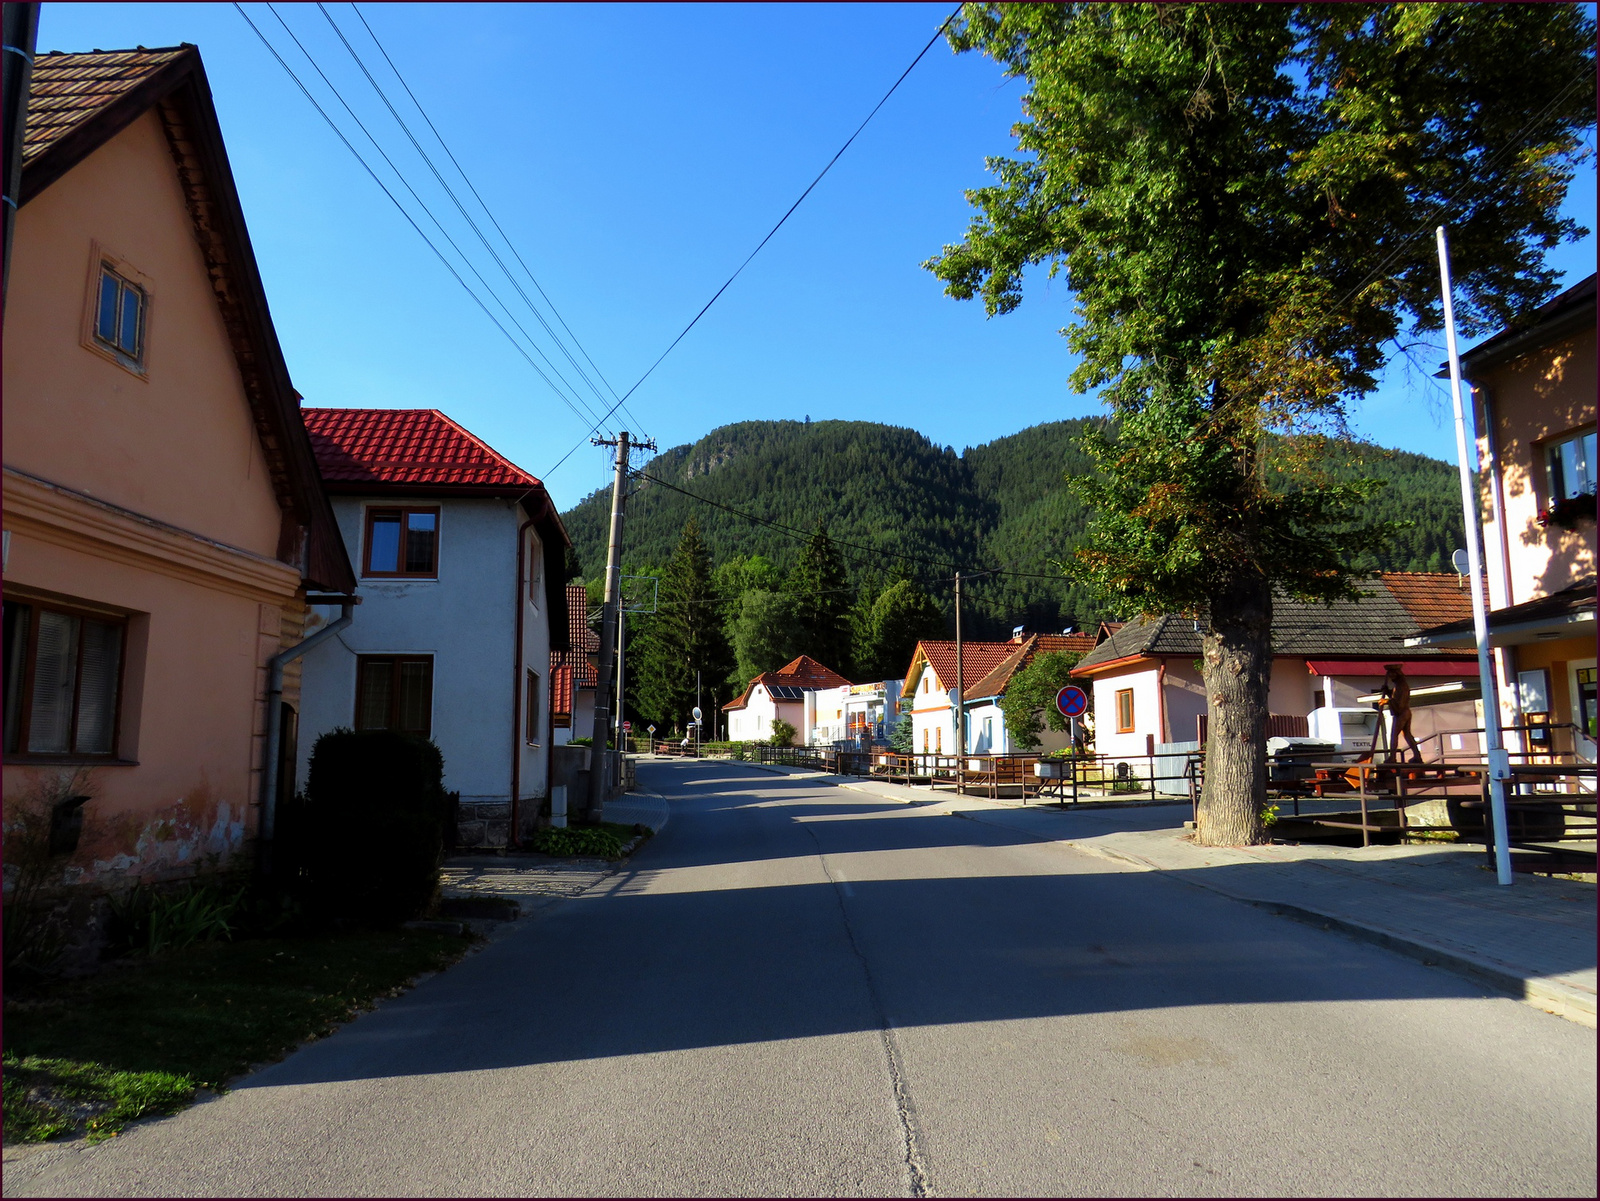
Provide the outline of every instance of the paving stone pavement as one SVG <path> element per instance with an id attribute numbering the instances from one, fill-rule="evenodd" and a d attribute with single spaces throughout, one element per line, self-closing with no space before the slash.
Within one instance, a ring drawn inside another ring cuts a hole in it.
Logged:
<path id="1" fill-rule="evenodd" d="M 1196 846 L 1181 824 L 1189 815 L 1189 803 L 1131 808 L 1091 805 L 1072 808 L 979 799 L 855 778 L 789 771 L 896 800 L 940 806 L 954 815 L 1004 827 L 1144 869 L 1173 873 L 1188 883 L 1294 916 L 1322 922 L 1417 958 L 1469 974 L 1561 1016 L 1591 1027 L 1596 1025 L 1596 887 L 1592 884 L 1518 874 L 1512 886 L 1502 887 L 1484 866 L 1482 847 L 1444 844 L 1352 848 L 1311 845 L 1212 848 Z"/>

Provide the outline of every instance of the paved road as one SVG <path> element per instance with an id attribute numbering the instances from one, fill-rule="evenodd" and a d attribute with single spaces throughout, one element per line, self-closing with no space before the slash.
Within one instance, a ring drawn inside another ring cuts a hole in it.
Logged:
<path id="1" fill-rule="evenodd" d="M 1595 1188 L 1596 1034 L 1402 957 L 1186 885 L 975 822 L 733 764 L 647 764 L 642 783 L 671 799 L 672 821 L 626 871 L 510 932 L 460 965 L 213 1101 L 97 1148 L 48 1149 L 7 1163 L 7 1194 L 745 1195 L 1182 1194 L 1592 1195 Z"/>

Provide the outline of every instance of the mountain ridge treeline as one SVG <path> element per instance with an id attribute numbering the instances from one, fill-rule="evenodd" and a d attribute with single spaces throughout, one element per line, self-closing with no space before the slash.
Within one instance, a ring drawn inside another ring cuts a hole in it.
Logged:
<path id="1" fill-rule="evenodd" d="M 760 555 L 786 571 L 821 520 L 853 579 L 876 591 L 892 576 L 915 577 L 947 614 L 951 611 L 953 571 L 1005 570 L 964 584 L 963 623 L 969 637 L 1005 637 L 1016 623 L 1042 630 L 1092 622 L 1110 612 L 1102 598 L 1062 577 L 1060 566 L 1083 537 L 1091 515 L 1067 486 L 1066 477 L 1093 470 L 1077 442 L 1094 417 L 1040 424 L 959 453 L 911 429 L 859 421 L 747 421 L 716 428 L 695 442 L 670 448 L 646 463 L 631 490 L 626 521 L 624 563 L 647 575 L 668 562 L 690 517 L 694 517 L 713 561 Z M 1411 521 L 1388 552 L 1357 566 L 1390 570 L 1449 570 L 1451 552 L 1463 543 L 1457 469 L 1427 456 L 1349 441 L 1305 439 L 1295 442 L 1299 464 L 1342 478 L 1373 477 L 1387 482 L 1368 507 L 1371 519 Z M 608 532 L 610 489 L 599 489 L 563 515 L 580 572 L 593 581 L 602 573 Z M 792 533 L 750 521 L 716 504 L 792 529 Z M 650 476 L 697 495 L 701 500 L 656 483 Z"/>

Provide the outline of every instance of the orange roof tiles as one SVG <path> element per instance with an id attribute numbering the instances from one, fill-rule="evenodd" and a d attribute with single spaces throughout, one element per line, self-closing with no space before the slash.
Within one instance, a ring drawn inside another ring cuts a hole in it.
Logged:
<path id="1" fill-rule="evenodd" d="M 1030 665 L 1039 654 L 1065 652 L 1083 655 L 1094 649 L 1098 637 L 1088 634 L 1056 635 L 1032 635 L 1011 644 L 1014 648 L 1010 654 L 979 680 L 965 690 L 965 699 L 970 700 L 999 696 L 1004 694 L 1015 674 Z"/>
<path id="2" fill-rule="evenodd" d="M 383 409 L 301 408 L 323 479 L 337 491 L 353 491 L 349 485 L 460 487 L 471 489 L 541 489 L 541 481 L 512 463 L 441 412 L 431 409 Z"/>
<path id="3" fill-rule="evenodd" d="M 751 679 L 744 691 L 732 701 L 722 707 L 726 711 L 745 708 L 754 689 L 759 685 L 765 685 L 770 689 L 787 689 L 799 692 L 819 690 L 849 685 L 850 681 L 808 656 L 801 655 L 776 671 L 763 673 Z"/>
<path id="4" fill-rule="evenodd" d="M 1000 642 L 964 641 L 962 655 L 963 683 L 967 680 L 980 681 L 1018 649 L 1018 644 L 1010 641 Z M 918 656 L 922 657 L 932 668 L 942 688 L 948 690 L 956 685 L 956 668 L 955 641 L 919 641 L 913 660 L 913 668 Z"/>
<path id="5" fill-rule="evenodd" d="M 1393 596 L 1422 629 L 1471 618 L 1470 582 L 1454 573 L 1383 572 L 1380 577 Z"/>
<path id="6" fill-rule="evenodd" d="M 35 58 L 29 91 L 27 119 L 23 143 L 24 165 L 105 108 L 126 95 L 168 63 L 194 49 L 189 45 L 167 48 L 65 53 L 56 51 L 40 54 Z"/>

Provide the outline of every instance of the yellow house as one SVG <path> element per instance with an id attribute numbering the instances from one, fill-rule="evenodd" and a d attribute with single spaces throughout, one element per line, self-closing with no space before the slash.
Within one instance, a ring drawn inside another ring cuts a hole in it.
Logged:
<path id="1" fill-rule="evenodd" d="M 199 52 L 188 47 L 38 56 L 33 72 L 4 331 L 4 788 L 8 819 L 32 799 L 54 804 L 59 827 L 74 825 L 66 795 L 86 796 L 80 842 L 63 863 L 69 879 L 108 887 L 126 879 L 182 876 L 232 859 L 258 830 L 269 736 L 291 754 L 299 678 L 291 666 L 271 726 L 266 712 L 269 661 L 300 638 L 308 591 L 349 595 L 356 582 L 320 479 L 271 319 Z"/>
<path id="2" fill-rule="evenodd" d="M 1552 750 L 1574 750 L 1592 762 L 1596 754 L 1596 276 L 1591 276 L 1462 356 L 1462 373 L 1471 382 L 1478 425 L 1478 453 L 1486 485 L 1482 508 L 1490 609 L 1489 624 L 1501 687 L 1502 720 L 1512 728 L 1542 721 L 1554 725 Z M 1470 619 L 1425 630 L 1412 645 L 1456 647 L 1474 644 Z"/>

